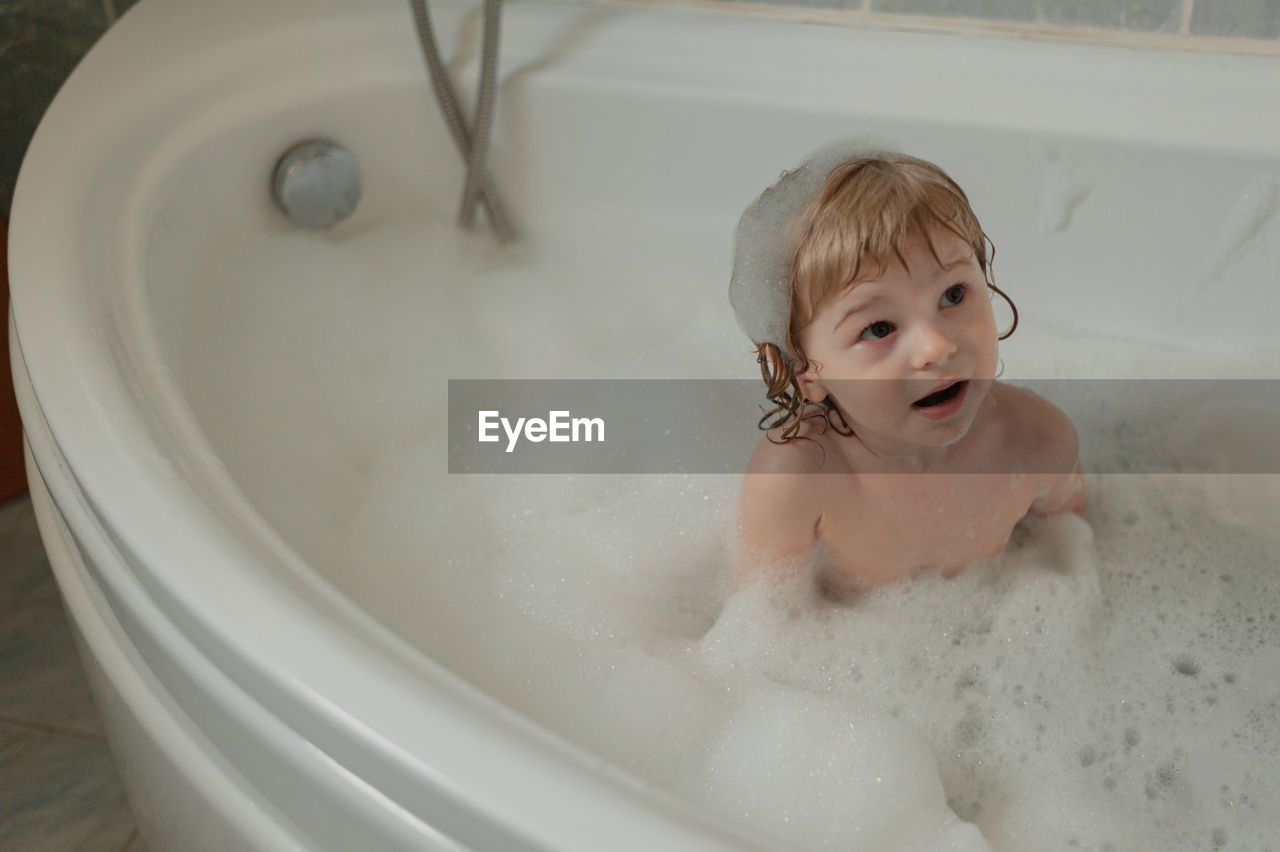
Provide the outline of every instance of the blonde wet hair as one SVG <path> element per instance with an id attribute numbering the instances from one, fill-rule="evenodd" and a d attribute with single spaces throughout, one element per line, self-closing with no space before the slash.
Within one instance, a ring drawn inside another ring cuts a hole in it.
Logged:
<path id="1" fill-rule="evenodd" d="M 786 317 L 770 316 L 768 325 L 756 320 L 757 333 L 752 335 L 772 410 L 766 411 L 759 424 L 762 429 L 781 429 L 779 439 L 782 443 L 796 438 L 803 421 L 820 417 L 842 434 L 853 434 L 830 397 L 817 404 L 805 399 L 797 378 L 811 367 L 799 337 L 825 303 L 868 274 L 877 277 L 895 260 L 905 267 L 908 245 L 920 239 L 942 265 L 932 237 L 940 228 L 954 234 L 971 246 L 990 289 L 1007 300 L 1013 310 L 1013 326 L 998 338 L 1005 339 L 1017 328 L 1017 307 L 994 283 L 991 266 L 995 251 L 961 187 L 934 163 L 895 152 L 873 152 L 843 160 L 827 172 L 815 194 L 792 210 L 793 221 L 786 223 L 785 270 L 776 274 L 775 292 L 785 279 Z M 767 202 L 796 171 L 783 176 L 742 218 L 745 224 L 754 209 Z M 743 293 L 756 284 L 738 273 L 736 262 L 734 287 Z M 740 325 L 747 326 L 739 310 Z"/>

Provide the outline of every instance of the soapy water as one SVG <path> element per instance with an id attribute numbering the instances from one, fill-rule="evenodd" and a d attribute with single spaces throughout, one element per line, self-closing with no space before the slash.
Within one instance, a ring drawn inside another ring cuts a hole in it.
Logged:
<path id="1" fill-rule="evenodd" d="M 526 692 L 514 700 L 558 730 L 638 773 L 791 848 L 982 849 L 1164 849 L 1264 847 L 1280 834 L 1280 624 L 1275 542 L 1215 519 L 1196 478 L 1095 477 L 1088 522 L 1072 515 L 1025 519 L 1004 554 L 950 579 L 927 574 L 844 603 L 823 599 L 807 584 L 772 590 L 760 586 L 727 596 L 716 584 L 736 490 L 731 480 L 657 478 L 595 486 L 587 525 L 562 518 L 571 483 L 506 485 L 489 495 L 502 545 L 494 579 L 500 600 L 565 640 L 554 675 L 536 668 L 519 676 Z"/>
<path id="2" fill-rule="evenodd" d="M 664 233 L 672 290 L 687 295 L 678 318 L 651 296 L 652 257 L 641 247 L 581 240 L 535 262 L 565 290 L 564 304 L 549 304 L 528 288 L 523 261 L 504 264 L 443 226 L 431 241 L 459 254 L 447 262 L 480 269 L 466 293 L 421 288 L 421 222 L 357 238 L 379 243 L 349 256 L 340 242 L 308 237 L 308 253 L 267 241 L 222 255 L 186 344 L 191 348 L 182 379 L 194 409 L 231 471 L 275 526 L 346 594 L 432 657 L 554 731 L 767 845 L 790 849 L 999 850 L 1263 849 L 1280 836 L 1280 588 L 1273 477 L 1095 476 L 1087 517 L 1028 518 L 1018 526 L 1005 553 L 949 580 L 927 574 L 842 603 L 822 598 L 808 585 L 731 592 L 726 579 L 740 476 L 449 477 L 444 471 L 443 378 L 531 374 L 530 353 L 544 375 L 671 374 L 672 365 L 738 363 L 742 347 L 719 288 L 702 287 L 724 260 L 689 263 L 713 235 Z M 278 268 L 286 254 L 310 287 L 309 320 L 297 323 L 296 289 L 252 270 Z M 558 263 L 612 271 L 608 296 L 594 276 L 559 272 Z M 1212 425 L 1193 421 L 1175 434 L 1198 443 L 1213 439 Z M 372 278 L 361 264 L 370 255 L 386 266 Z M 299 383 L 306 370 L 329 381 Z"/>

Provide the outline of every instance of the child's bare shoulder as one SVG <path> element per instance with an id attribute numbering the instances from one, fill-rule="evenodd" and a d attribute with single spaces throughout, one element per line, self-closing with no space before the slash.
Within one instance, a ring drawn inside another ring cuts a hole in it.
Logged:
<path id="1" fill-rule="evenodd" d="M 1040 472 L 1069 472 L 1074 468 L 1079 452 L 1078 436 L 1070 418 L 1052 403 L 1029 389 L 995 382 L 991 392 L 997 404 L 996 410 L 1001 422 L 1001 432 L 1006 443 L 1024 453 Z"/>
<path id="2" fill-rule="evenodd" d="M 784 443 L 778 442 L 779 436 L 772 434 L 761 438 L 751 456 L 743 483 L 739 510 L 742 540 L 748 551 L 763 559 L 765 564 L 778 564 L 790 560 L 803 560 L 811 549 L 824 503 L 824 488 L 829 477 L 820 476 L 825 448 L 816 440 L 792 440 Z"/>
<path id="3" fill-rule="evenodd" d="M 806 421 L 795 437 L 783 442 L 778 430 L 772 430 L 760 439 L 748 462 L 743 489 L 744 502 L 772 507 L 789 506 L 788 513 L 807 515 L 822 503 L 821 493 L 827 477 L 817 475 L 830 472 L 833 458 L 839 454 L 829 443 L 827 432 Z"/>
<path id="4" fill-rule="evenodd" d="M 749 460 L 747 474 L 787 474 L 800 475 L 827 472 L 838 453 L 830 443 L 830 436 L 834 430 L 824 421 L 806 420 L 801 423 L 798 431 L 790 440 L 784 440 L 779 429 L 770 430 L 758 443 Z"/>

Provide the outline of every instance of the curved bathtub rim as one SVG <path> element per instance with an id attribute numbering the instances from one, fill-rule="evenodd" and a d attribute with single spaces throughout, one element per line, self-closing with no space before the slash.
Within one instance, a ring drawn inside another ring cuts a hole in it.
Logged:
<path id="1" fill-rule="evenodd" d="M 322 819 L 335 819 L 329 811 L 359 827 L 372 818 L 392 835 L 379 838 L 389 848 L 408 850 L 423 848 L 452 852 L 458 845 L 333 760 L 279 720 L 202 655 L 147 594 L 107 532 L 100 526 L 33 400 L 19 346 L 15 345 L 15 385 L 23 408 L 28 468 L 42 504 L 41 533 L 76 627 L 104 645 L 89 644 L 93 663 L 113 676 L 111 689 L 124 695 L 131 716 L 159 726 L 154 745 L 168 755 L 224 819 L 221 831 L 246 832 L 264 851 L 326 848 L 315 844 L 315 809 L 292 808 L 312 829 L 309 835 L 271 804 L 293 793 L 294 778 L 306 778 L 294 800 L 329 798 Z M 260 765 L 246 767 L 226 746 L 244 742 Z M 329 826 L 324 838 L 340 835 L 347 822 Z M 465 801 L 453 800 L 447 806 L 464 814 L 468 809 Z M 274 777 L 281 765 L 296 771 L 283 779 Z M 269 755 L 272 762 L 262 766 L 259 755 Z"/>
<path id="2" fill-rule="evenodd" d="M 23 411 L 31 473 L 47 489 L 52 510 L 72 534 L 71 546 L 82 570 L 70 582 L 92 585 L 93 597 L 111 611 L 117 647 L 127 645 L 136 655 L 134 676 L 151 677 L 185 715 L 207 713 L 206 703 L 234 708 L 215 723 L 224 729 L 233 714 L 239 726 L 237 734 L 250 740 L 249 748 L 276 752 L 284 763 L 312 763 L 308 777 L 341 799 L 333 804 L 383 812 L 378 826 L 399 825 L 399 839 L 382 836 L 383 848 L 455 850 L 460 840 L 466 848 L 523 849 L 592 849 L 599 839 L 582 844 L 566 838 L 541 838 L 524 832 L 517 822 L 494 817 L 453 780 L 435 772 L 412 787 L 422 794 L 429 791 L 434 800 L 403 805 L 405 787 L 391 794 L 362 778 L 300 731 L 286 726 L 241 682 L 234 681 L 181 632 L 133 574 L 127 558 L 100 523 L 53 440 L 27 380 L 20 342 L 11 321 L 16 386 Z M 687 822 L 687 816 L 597 757 L 573 754 L 574 748 L 463 682 L 456 685 L 474 691 L 463 713 L 470 713 L 478 701 L 491 718 L 469 717 L 513 757 L 531 748 L 544 753 L 529 764 L 543 771 L 570 772 L 591 786 L 578 790 L 572 812 L 579 815 L 589 799 L 603 807 L 619 793 L 629 793 L 666 812 L 671 821 L 658 832 L 683 849 L 761 849 L 748 839 L 720 834 L 712 827 Z M 364 741 L 366 749 L 395 749 L 391 743 L 368 741 L 376 733 L 348 726 L 344 733 Z M 240 769 L 233 755 L 225 754 L 226 737 L 209 745 L 235 769 Z M 288 836 L 290 821 L 282 816 L 275 829 Z M 257 777 L 271 783 L 270 767 L 258 769 Z M 651 848 L 652 839 L 635 838 L 636 848 Z M 624 848 L 630 839 L 613 837 L 613 848 Z M 515 739 L 499 726 L 516 722 Z M 504 773 L 519 775 L 513 762 L 504 766 Z M 236 770 L 222 774 L 236 785 Z M 158 676 L 153 668 L 158 664 L 169 676 Z M 245 778 L 251 789 L 269 793 Z M 624 797 L 625 810 L 638 806 Z M 333 848 L 321 844 L 302 848 Z M 88 615 L 101 620 L 101 611 Z"/>
<path id="3" fill-rule="evenodd" d="M 324 645 L 324 655 L 312 654 L 313 669 L 302 672 L 257 649 L 253 641 L 206 623 L 147 568 L 177 554 L 198 553 L 203 573 L 215 577 L 254 561 L 250 543 L 229 534 L 224 522 L 174 470 L 125 376 L 113 371 L 121 342 L 95 322 L 91 308 L 107 308 L 76 301 L 73 282 L 91 276 L 70 254 L 56 251 L 64 232 L 50 226 L 57 209 L 78 210 L 78 190 L 91 184 L 94 160 L 63 162 L 50 139 L 66 138 L 85 97 L 76 98 L 78 79 L 95 74 L 98 54 L 91 53 L 73 75 L 38 130 L 17 193 L 11 264 L 15 271 L 13 350 L 23 354 L 24 316 L 56 317 L 80 357 L 43 358 L 31 367 L 31 393 L 25 396 L 24 421 L 48 414 L 49 445 L 70 460 L 68 467 L 93 474 L 74 479 L 85 509 L 120 555 L 130 576 L 215 668 L 320 750 L 341 769 L 415 815 L 425 806 L 414 798 L 424 783 L 454 798 L 454 834 L 464 841 L 500 837 L 504 848 L 598 848 L 599 837 L 644 848 L 656 841 L 617 835 L 616 825 L 638 811 L 665 815 L 656 833 L 702 848 L 742 848 L 753 844 L 691 814 L 672 797 L 647 787 L 615 767 L 546 731 L 408 647 L 317 577 L 306 576 L 310 608 L 292 607 L 288 643 Z M 451 719 L 448 736 L 419 734 L 412 746 L 384 739 L 382 720 L 403 731 L 405 722 L 383 708 L 428 707 Z M 286 565 L 270 578 L 252 577 L 263 597 L 289 600 L 299 589 L 279 581 L 291 573 Z M 78 399 L 43 400 L 73 368 Z M 332 685 L 328 673 L 349 672 L 376 697 Z M 138 26 L 148 8 L 135 9 L 119 29 Z M 61 198 L 38 176 L 61 174 Z M 136 528 L 128 518 L 153 518 L 146 531 Z M 128 491 L 109 491 L 107 483 L 131 483 Z M 354 716 L 344 699 L 362 699 Z M 564 785 L 540 783 L 549 771 Z M 25 284 L 39 278 L 53 279 L 55 286 Z M 553 789 L 574 790 L 573 797 L 546 794 Z M 36 461 L 47 465 L 48 454 L 36 448 Z M 27 200 L 42 189 L 39 203 Z"/>

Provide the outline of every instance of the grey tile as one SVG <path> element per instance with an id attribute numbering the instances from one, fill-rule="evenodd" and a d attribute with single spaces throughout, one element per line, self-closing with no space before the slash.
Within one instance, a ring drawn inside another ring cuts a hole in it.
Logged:
<path id="1" fill-rule="evenodd" d="M 57 598 L 57 591 L 38 532 L 29 496 L 24 495 L 0 504 L 0 602 L 7 598 L 53 600 Z"/>
<path id="2" fill-rule="evenodd" d="M 0 704 L 0 718 L 63 728 L 101 739 L 105 734 L 81 666 L 70 627 L 38 535 L 29 499 L 24 497 L 0 506 Z"/>
<path id="3" fill-rule="evenodd" d="M 864 5 L 864 0 L 748 0 L 748 2 L 759 2 L 771 5 L 781 5 L 806 8 L 855 9 L 862 9 Z"/>
<path id="4" fill-rule="evenodd" d="M 1280 38 L 1280 0 L 1195 0 L 1191 18 L 1191 31 L 1193 35 L 1264 38 Z"/>
<path id="5" fill-rule="evenodd" d="M 0 604 L 0 708 L 0 718 L 54 727 L 100 739 L 106 736 L 97 711 L 64 614 L 60 607 L 51 611 L 33 607 L 13 611 Z"/>
<path id="6" fill-rule="evenodd" d="M 106 28 L 101 0 L 0 0 L 0 214 L 7 215 L 10 209 L 13 189 L 20 162 L 37 124 L 57 90 L 75 65 Z"/>
<path id="7" fill-rule="evenodd" d="M 27 494 L 0 503 L 0 546 L 2 546 L 11 530 L 15 528 L 30 511 L 30 502 Z"/>
<path id="8" fill-rule="evenodd" d="M 105 26 L 106 20 L 102 0 L 0 0 L 0 19 L 9 18 L 32 21 L 47 29 L 69 32 L 75 31 L 100 32 Z"/>
<path id="9" fill-rule="evenodd" d="M 133 829 L 133 818 L 126 801 L 122 785 L 106 746 L 61 736 L 0 724 L 0 848 L 33 852 L 64 852 L 71 849 L 86 852 L 120 852 Z"/>
<path id="10" fill-rule="evenodd" d="M 969 18 L 994 21 L 1073 26 L 1081 26 L 1175 33 L 1180 30 L 1184 0 L 1064 0 L 872 0 L 872 7 L 875 11 Z"/>

